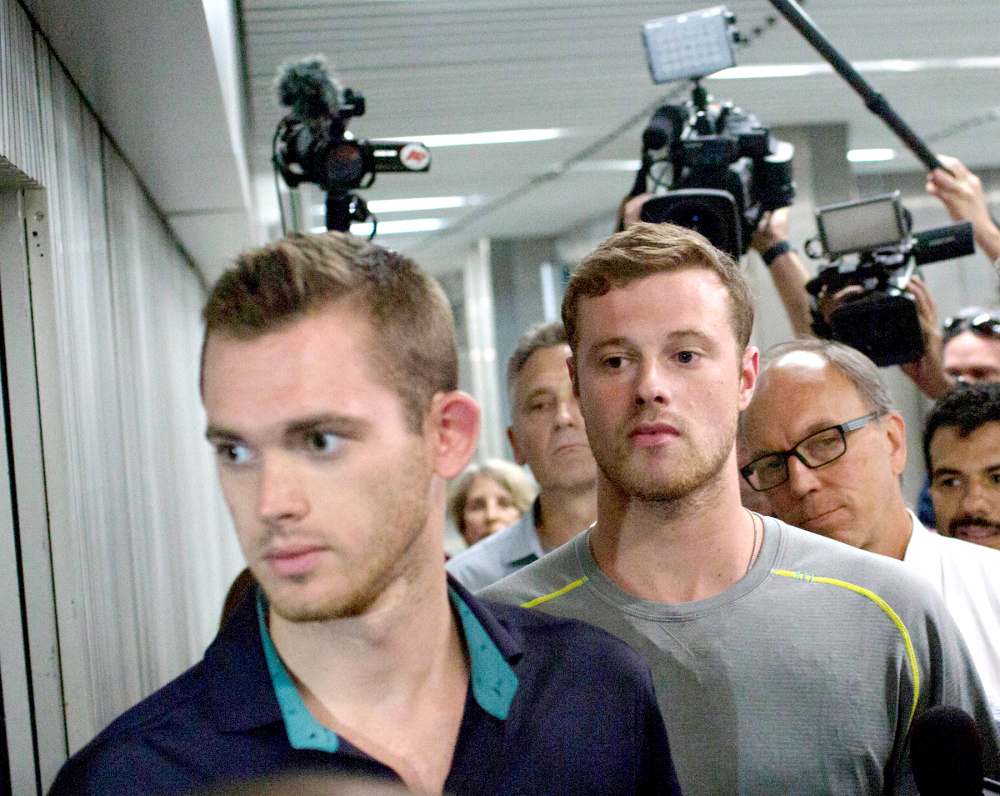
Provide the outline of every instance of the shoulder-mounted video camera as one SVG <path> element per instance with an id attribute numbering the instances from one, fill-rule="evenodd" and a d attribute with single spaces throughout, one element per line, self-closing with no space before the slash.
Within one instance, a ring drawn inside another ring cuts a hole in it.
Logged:
<path id="1" fill-rule="evenodd" d="M 917 266 L 973 254 L 974 244 L 971 222 L 964 222 L 911 234 L 911 216 L 901 204 L 899 190 L 891 193 L 821 207 L 816 210 L 818 237 L 807 242 L 806 250 L 810 257 L 826 260 L 827 265 L 805 286 L 811 296 L 813 328 L 818 336 L 838 341 L 860 350 L 881 367 L 915 361 L 924 354 L 924 340 L 914 296 L 905 289 Z M 844 261 L 849 254 L 854 262 Z"/>
<path id="2" fill-rule="evenodd" d="M 731 103 L 714 103 L 699 82 L 700 78 L 732 65 L 733 16 L 724 6 L 648 21 L 642 31 L 652 78 L 658 83 L 684 78 L 695 81 L 691 97 L 687 103 L 665 105 L 656 110 L 643 133 L 642 160 L 631 194 L 646 192 L 656 195 L 643 205 L 640 216 L 643 221 L 674 223 L 700 232 L 718 248 L 738 259 L 748 250 L 751 238 L 764 212 L 789 205 L 796 194 L 792 177 L 793 145 L 774 138 L 752 113 L 745 112 Z"/>
<path id="3" fill-rule="evenodd" d="M 353 190 L 371 187 L 377 172 L 427 172 L 430 166 L 430 153 L 422 143 L 381 140 L 358 140 L 346 129 L 350 119 L 364 114 L 366 109 L 364 95 L 349 88 L 343 88 L 330 77 L 324 57 L 315 56 L 283 67 L 278 77 L 279 100 L 291 110 L 279 123 L 273 139 L 273 162 L 288 186 L 293 189 L 303 182 L 316 183 L 326 194 L 326 225 L 328 229 L 347 231 L 352 221 L 365 221 L 370 215 L 364 202 Z"/>

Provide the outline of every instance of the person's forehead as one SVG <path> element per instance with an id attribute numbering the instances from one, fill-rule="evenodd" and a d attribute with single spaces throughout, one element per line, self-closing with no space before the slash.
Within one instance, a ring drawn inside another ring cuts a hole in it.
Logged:
<path id="1" fill-rule="evenodd" d="M 942 426 L 936 429 L 931 440 L 930 451 L 931 464 L 933 469 L 945 468 L 962 472 L 972 472 L 982 469 L 988 469 L 1000 464 L 1000 421 L 991 421 L 984 424 L 966 436 L 961 436 L 956 426 Z"/>
<path id="2" fill-rule="evenodd" d="M 818 426 L 837 424 L 853 417 L 864 408 L 864 401 L 852 382 L 825 359 L 814 352 L 795 351 L 784 355 L 767 366 L 762 374 L 745 422 L 747 443 L 759 446 L 789 445 Z"/>
<path id="3" fill-rule="evenodd" d="M 355 311 L 333 306 L 281 326 L 261 336 L 245 339 L 213 333 L 206 343 L 204 377 L 204 402 L 211 421 L 252 428 L 294 420 L 300 416 L 334 411 L 339 414 L 363 416 L 370 414 L 373 399 L 382 406 L 396 395 L 377 378 L 371 350 L 373 336 L 370 322 Z"/>
<path id="4" fill-rule="evenodd" d="M 810 408 L 825 409 L 828 404 L 841 404 L 858 393 L 853 383 L 822 357 L 812 351 L 794 351 L 767 365 L 761 375 L 756 394 L 752 405 L 760 412 L 780 419 L 781 415 L 791 413 L 793 418 L 809 412 Z M 787 407 L 789 412 L 783 412 L 783 407 Z"/>
<path id="5" fill-rule="evenodd" d="M 943 348 L 944 364 L 945 368 L 968 367 L 987 367 L 1000 368 L 1000 339 L 977 334 L 971 331 L 966 331 L 950 339 Z"/>
<path id="6" fill-rule="evenodd" d="M 501 493 L 507 494 L 507 489 L 492 476 L 486 473 L 477 473 L 473 478 L 470 484 L 468 492 L 470 496 L 475 495 L 489 495 Z"/>
<path id="7" fill-rule="evenodd" d="M 579 301 L 577 315 L 578 334 L 582 344 L 598 344 L 608 336 L 636 338 L 648 335 L 657 336 L 681 329 L 699 329 L 715 336 L 726 334 L 732 337 L 732 309 L 728 292 L 719 275 L 710 269 L 691 267 L 648 275 L 599 296 L 582 296 Z"/>
<path id="8" fill-rule="evenodd" d="M 569 345 L 561 343 L 554 346 L 549 346 L 538 349 L 532 353 L 516 376 L 514 382 L 516 395 L 526 395 L 540 387 L 558 387 L 569 383 L 569 373 L 566 360 L 570 355 Z"/>

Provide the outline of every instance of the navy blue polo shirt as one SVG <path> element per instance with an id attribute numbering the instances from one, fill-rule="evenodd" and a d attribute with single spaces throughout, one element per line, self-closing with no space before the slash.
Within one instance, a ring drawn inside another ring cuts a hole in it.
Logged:
<path id="1" fill-rule="evenodd" d="M 554 792 L 588 794 L 666 794 L 679 792 L 665 732 L 646 665 L 624 643 L 589 625 L 476 599 L 451 579 L 450 595 L 469 652 L 471 679 L 445 792 L 456 794 L 549 794 Z M 248 778 L 303 772 L 331 772 L 397 778 L 393 771 L 314 720 L 305 707 L 267 634 L 263 604 L 248 596 L 211 645 L 200 663 L 124 714 L 64 765 L 50 793 L 130 794 L 139 792 L 175 795 Z"/>

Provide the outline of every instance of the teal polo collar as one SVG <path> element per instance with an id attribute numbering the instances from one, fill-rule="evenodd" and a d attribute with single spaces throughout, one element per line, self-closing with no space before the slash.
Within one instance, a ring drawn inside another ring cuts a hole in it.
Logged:
<path id="1" fill-rule="evenodd" d="M 518 678 L 487 631 L 460 595 L 449 586 L 449 597 L 459 616 L 470 661 L 472 694 L 483 711 L 501 720 L 506 719 L 518 685 Z M 290 744 L 294 749 L 310 749 L 332 753 L 338 751 L 340 740 L 336 733 L 319 723 L 308 710 L 275 648 L 267 627 L 267 603 L 262 591 L 258 587 L 256 604 L 260 635 L 266 663 Z"/>

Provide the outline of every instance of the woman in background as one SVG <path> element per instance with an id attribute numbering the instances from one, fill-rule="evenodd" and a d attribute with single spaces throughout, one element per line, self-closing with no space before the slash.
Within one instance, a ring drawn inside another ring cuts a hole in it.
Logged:
<path id="1" fill-rule="evenodd" d="M 481 464 L 473 465 L 453 484 L 449 501 L 449 514 L 469 547 L 489 535 L 517 521 L 530 506 L 536 495 L 536 486 L 522 468 L 501 459 L 490 459 Z"/>

